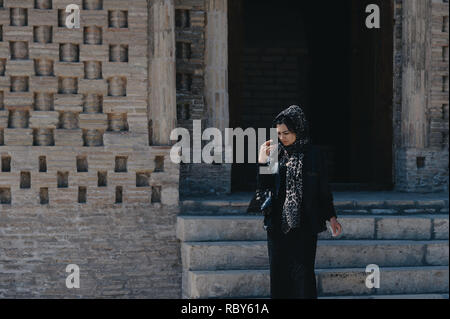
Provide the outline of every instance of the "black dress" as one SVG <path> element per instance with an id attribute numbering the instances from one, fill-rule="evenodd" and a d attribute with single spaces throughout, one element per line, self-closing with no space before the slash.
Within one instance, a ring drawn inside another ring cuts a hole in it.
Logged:
<path id="1" fill-rule="evenodd" d="M 281 215 L 286 193 L 285 186 L 286 170 L 285 166 L 280 165 L 279 170 L 279 175 L 280 181 L 278 195 L 274 203 L 270 221 L 266 220 L 265 223 L 268 227 L 267 233 L 268 243 L 268 250 L 270 266 L 270 292 L 271 298 L 300 298 L 317 299 L 316 281 L 314 269 L 317 241 L 317 233 L 310 228 L 307 214 L 303 215 L 303 222 L 301 227 L 292 229 L 285 235 L 281 230 Z"/>
<path id="2" fill-rule="evenodd" d="M 286 183 L 286 167 L 280 165 L 278 174 L 259 174 L 259 166 L 265 166 L 258 163 L 257 184 L 258 190 L 270 189 L 275 190 L 279 188 L 273 207 L 271 215 L 264 218 L 264 224 L 267 228 L 268 251 L 270 266 L 270 290 L 271 298 L 304 298 L 313 299 L 317 298 L 316 281 L 314 270 L 318 233 L 326 230 L 326 221 L 333 217 L 337 217 L 333 202 L 333 198 L 328 181 L 328 172 L 325 158 L 320 149 L 314 146 L 309 146 L 305 152 L 303 178 L 303 188 L 304 194 L 301 209 L 301 226 L 290 230 L 286 235 L 281 231 L 281 216 L 286 193 L 285 187 Z M 259 203 L 254 195 L 247 212 L 258 212 Z"/>
<path id="3" fill-rule="evenodd" d="M 318 232 L 326 231 L 326 221 L 333 217 L 337 217 L 330 186 L 328 182 L 328 172 L 325 157 L 319 148 L 311 145 L 305 150 L 303 178 L 303 195 L 300 227 L 291 229 L 286 235 L 281 231 L 281 216 L 286 193 L 285 187 L 286 183 L 286 167 L 280 165 L 278 174 L 259 174 L 259 167 L 264 165 L 258 164 L 257 187 L 258 191 L 269 189 L 277 193 L 270 216 L 265 216 L 264 223 L 267 229 L 268 251 L 270 266 L 270 292 L 271 298 L 282 298 L 287 299 L 294 298 L 317 299 L 316 279 L 314 271 Z M 256 193 L 249 205 L 247 212 L 259 212 L 260 202 Z"/>

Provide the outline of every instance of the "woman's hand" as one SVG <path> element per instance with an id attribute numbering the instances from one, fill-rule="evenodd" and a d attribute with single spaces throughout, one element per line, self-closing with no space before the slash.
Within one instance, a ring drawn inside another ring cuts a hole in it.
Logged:
<path id="1" fill-rule="evenodd" d="M 330 223 L 332 231 L 334 237 L 336 237 L 340 235 L 342 231 L 342 227 L 340 223 L 337 221 L 336 217 L 331 217 L 330 219 Z"/>
<path id="2" fill-rule="evenodd" d="M 273 140 L 271 138 L 271 140 L 264 142 L 260 147 L 258 162 L 261 164 L 265 164 L 267 161 L 268 156 L 270 155 L 270 151 L 272 151 L 275 147 L 276 146 L 272 144 Z"/>

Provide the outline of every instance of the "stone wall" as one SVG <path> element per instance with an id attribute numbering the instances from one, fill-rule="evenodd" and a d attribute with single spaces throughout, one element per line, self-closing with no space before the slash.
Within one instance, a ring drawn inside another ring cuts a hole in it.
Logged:
<path id="1" fill-rule="evenodd" d="M 148 111 L 157 106 L 149 102 L 149 87 L 152 82 L 148 75 L 149 3 L 145 0 L 0 0 L 0 153 L 1 161 L 0 184 L 0 297 L 62 297 L 69 296 L 92 297 L 179 297 L 181 293 L 181 271 L 178 241 L 175 236 L 175 218 L 178 212 L 179 167 L 170 161 L 168 146 L 151 146 L 149 139 L 149 120 L 154 120 Z M 81 8 L 81 29 L 70 29 L 65 27 L 66 5 L 74 3 Z M 80 266 L 81 288 L 69 290 L 65 285 L 65 267 L 72 263 Z"/>

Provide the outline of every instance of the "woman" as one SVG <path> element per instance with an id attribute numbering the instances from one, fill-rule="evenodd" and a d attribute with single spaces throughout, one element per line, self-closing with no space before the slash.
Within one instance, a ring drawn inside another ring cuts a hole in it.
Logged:
<path id="1" fill-rule="evenodd" d="M 317 241 L 317 234 L 327 229 L 325 220 L 329 220 L 334 236 L 338 236 L 342 232 L 342 227 L 336 219 L 336 214 L 333 203 L 333 198 L 328 184 L 327 169 L 324 157 L 318 148 L 310 144 L 309 126 L 302 108 L 296 105 L 292 105 L 277 116 L 274 121 L 278 133 L 278 168 L 275 174 L 258 174 L 258 191 L 272 190 L 274 194 L 270 216 L 265 217 L 264 224 L 267 231 L 269 260 L 270 264 L 270 290 L 271 298 L 317 298 L 316 282 L 314 270 Z M 260 165 L 268 165 L 269 153 L 277 148 L 270 140 L 261 145 L 258 161 Z"/>

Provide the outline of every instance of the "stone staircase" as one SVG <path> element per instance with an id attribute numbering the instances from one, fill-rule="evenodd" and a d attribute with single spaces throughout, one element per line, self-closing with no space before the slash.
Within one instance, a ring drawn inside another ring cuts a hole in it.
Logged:
<path id="1" fill-rule="evenodd" d="M 387 192 L 335 192 L 334 201 L 343 232 L 339 237 L 333 238 L 328 231 L 319 234 L 316 258 L 316 275 L 319 298 L 327 299 L 332 298 L 448 298 L 449 287 L 448 250 L 448 194 L 411 194 Z M 182 201 L 182 212 L 177 218 L 177 236 L 181 241 L 181 251 L 183 267 L 182 289 L 184 298 L 267 298 L 269 294 L 269 269 L 266 239 L 266 233 L 262 227 L 262 217 L 244 213 L 250 199 L 250 194 L 238 194 L 230 196 L 212 199 L 191 199 Z M 380 288 L 366 288 L 365 281 L 368 275 L 365 271 L 368 264 L 377 264 L 380 269 Z"/>

